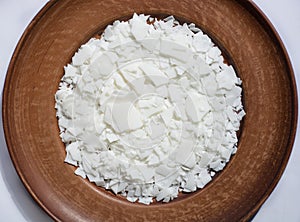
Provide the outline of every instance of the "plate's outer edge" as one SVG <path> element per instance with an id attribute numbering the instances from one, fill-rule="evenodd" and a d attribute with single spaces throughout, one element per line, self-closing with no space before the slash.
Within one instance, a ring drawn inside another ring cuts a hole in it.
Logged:
<path id="1" fill-rule="evenodd" d="M 267 31 L 272 40 L 278 43 L 284 55 L 286 62 L 290 80 L 291 80 L 292 97 L 294 109 L 292 114 L 293 118 L 292 126 L 290 133 L 289 143 L 287 147 L 285 157 L 282 162 L 282 167 L 278 169 L 277 175 L 274 179 L 271 186 L 267 189 L 265 194 L 257 203 L 252 210 L 247 213 L 241 220 L 243 221 L 247 221 L 252 218 L 255 213 L 256 213 L 272 192 L 277 184 L 280 178 L 283 173 L 288 161 L 289 157 L 291 153 L 295 137 L 297 127 L 298 111 L 298 106 L 297 91 L 295 79 L 294 74 L 290 60 L 287 52 L 282 41 L 279 36 L 277 32 L 271 23 L 268 19 L 255 3 L 251 1 L 235 0 L 238 2 L 260 22 Z M 9 125 L 7 120 L 9 113 L 9 111 L 6 104 L 7 104 L 9 89 L 10 80 L 14 69 L 14 63 L 18 58 L 19 52 L 31 31 L 48 10 L 58 2 L 58 0 L 50 0 L 38 13 L 30 23 L 25 30 L 16 47 L 9 65 L 5 81 L 3 92 L 2 109 L 3 125 L 5 137 L 7 145 L 12 161 L 21 180 L 28 191 L 39 205 L 56 221 L 60 221 L 60 219 L 55 216 L 39 199 L 35 193 L 28 184 L 18 165 L 12 152 L 11 138 L 9 136 Z"/>
<path id="2" fill-rule="evenodd" d="M 11 151 L 12 147 L 11 142 L 9 135 L 9 130 L 10 132 L 9 125 L 7 119 L 9 111 L 6 105 L 7 104 L 9 89 L 10 80 L 14 69 L 14 63 L 18 58 L 19 52 L 31 31 L 38 22 L 45 14 L 46 12 L 58 2 L 58 0 L 49 0 L 41 9 L 35 16 L 26 28 L 21 37 L 14 51 L 10 62 L 8 68 L 6 76 L 2 96 L 3 94 L 2 101 L 2 114 L 4 133 L 7 146 L 9 153 L 16 171 L 25 187 L 30 194 L 33 198 L 42 208 L 46 213 L 56 221 L 61 221 L 52 212 L 48 210 L 48 209 L 39 199 L 35 193 L 28 184 L 17 163 L 14 156 Z"/>
<path id="3" fill-rule="evenodd" d="M 252 210 L 248 212 L 248 214 L 244 216 L 243 221 L 248 221 L 252 219 L 258 211 L 265 201 L 266 201 L 273 191 L 278 183 L 286 167 L 293 148 L 295 138 L 297 129 L 298 117 L 298 100 L 297 87 L 296 83 L 293 68 L 289 56 L 285 47 L 278 33 L 273 25 L 266 15 L 263 12 L 253 1 L 249 0 L 250 1 L 237 0 L 240 4 L 248 10 L 267 30 L 268 33 L 272 38 L 275 41 L 279 44 L 286 61 L 288 71 L 291 82 L 292 96 L 293 104 L 294 104 L 292 128 L 290 130 L 290 135 L 288 147 L 287 146 L 285 157 L 282 162 L 282 167 L 278 171 L 276 176 L 273 181 L 271 186 L 267 190 L 265 194 L 255 206 Z"/>

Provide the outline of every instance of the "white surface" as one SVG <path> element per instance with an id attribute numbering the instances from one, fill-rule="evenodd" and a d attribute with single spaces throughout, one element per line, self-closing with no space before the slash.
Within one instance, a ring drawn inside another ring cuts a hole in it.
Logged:
<path id="1" fill-rule="evenodd" d="M 0 179 L 0 216 L 4 221 L 35 222 L 52 221 L 31 198 L 20 181 L 14 169 L 7 150 L 3 134 L 2 126 L 0 129 L 0 170 L 1 174 Z M 300 162 L 298 159 L 300 156 L 300 139 L 297 133 L 294 148 L 287 167 L 278 185 L 253 220 L 253 222 L 280 222 L 284 221 L 293 222 L 300 222 L 300 217 L 299 202 L 300 196 L 299 188 L 300 186 L 300 176 L 298 175 L 300 167 Z M 25 28 L 34 16 L 47 1 L 45 0 L 0 0 L 0 30 L 2 30 L 0 37 L 0 89 L 3 89 L 4 80 L 11 55 L 21 35 Z M 300 36 L 300 0 L 274 0 L 270 1 L 260 0 L 254 0 L 269 18 L 279 33 L 287 49 L 292 62 L 296 77 L 297 84 L 300 80 L 300 46 L 299 42 Z"/>

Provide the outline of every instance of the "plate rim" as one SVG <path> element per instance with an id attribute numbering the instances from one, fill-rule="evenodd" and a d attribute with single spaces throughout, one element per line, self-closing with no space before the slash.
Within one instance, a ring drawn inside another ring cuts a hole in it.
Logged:
<path id="1" fill-rule="evenodd" d="M 277 171 L 271 184 L 267 189 L 265 193 L 249 212 L 247 212 L 241 219 L 243 221 L 247 221 L 253 218 L 263 204 L 268 198 L 274 190 L 286 168 L 290 156 L 294 145 L 298 121 L 298 98 L 295 74 L 287 51 L 280 36 L 271 22 L 261 9 L 259 8 L 257 4 L 252 1 L 235 0 L 239 4 L 255 18 L 266 30 L 271 39 L 277 43 L 285 60 L 288 77 L 290 81 L 291 99 L 293 106 L 291 117 L 291 127 L 284 157 L 281 166 Z M 8 123 L 9 113 L 7 102 L 9 101 L 9 91 L 11 79 L 13 75 L 15 63 L 19 57 L 19 53 L 31 32 L 48 10 L 60 1 L 58 0 L 50 0 L 44 5 L 27 26 L 17 44 L 13 53 L 7 70 L 2 93 L 2 120 L 6 144 L 10 157 L 18 175 L 25 187 L 31 196 L 48 215 L 53 219 L 57 221 L 61 221 L 58 217 L 51 212 L 44 203 L 42 203 L 34 191 L 27 182 L 26 177 L 19 166 L 13 151 L 13 146 L 11 142 L 9 122 Z"/>

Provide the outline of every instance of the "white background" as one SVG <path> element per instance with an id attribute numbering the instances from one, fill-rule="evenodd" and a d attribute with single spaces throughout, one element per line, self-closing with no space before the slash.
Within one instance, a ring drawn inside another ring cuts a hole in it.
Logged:
<path id="1" fill-rule="evenodd" d="M 14 169 L 8 153 L 3 134 L 3 130 L 0 126 L 0 221 L 35 222 L 52 221 L 31 198 L 20 181 Z M 299 206 L 300 194 L 299 187 L 300 189 L 300 141 L 299 134 L 297 134 L 294 148 L 287 167 L 278 185 L 253 220 L 253 222 L 280 222 L 284 221 L 291 222 L 300 222 L 300 210 Z M 0 28 L 1 32 L 0 37 L 0 90 L 2 91 L 7 68 L 14 49 L 22 33 L 33 17 L 46 2 L 46 0 L 0 0 Z M 300 0 L 274 0 L 270 1 L 262 0 L 253 0 L 263 11 L 271 21 L 279 33 L 287 49 L 292 62 L 296 77 L 297 85 L 299 85 L 300 77 Z"/>

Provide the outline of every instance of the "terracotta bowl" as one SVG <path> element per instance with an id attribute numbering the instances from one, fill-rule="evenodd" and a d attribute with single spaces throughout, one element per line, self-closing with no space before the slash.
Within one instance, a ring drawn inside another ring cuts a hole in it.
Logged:
<path id="1" fill-rule="evenodd" d="M 231 221 L 247 221 L 253 216 L 275 187 L 287 163 L 293 145 L 297 120 L 297 95 L 293 72 L 286 52 L 280 39 L 267 19 L 251 1 L 237 0 L 184 0 L 180 1 L 140 0 L 52 0 L 42 9 L 27 28 L 21 39 L 11 60 L 6 79 L 3 97 L 3 118 L 6 140 L 10 154 L 16 169 L 25 186 L 41 207 L 56 221 Z M 237 153 L 223 171 L 204 189 L 189 195 L 183 195 L 175 201 L 165 204 L 155 204 L 148 206 L 130 203 L 73 174 L 74 167 L 64 163 L 65 148 L 60 139 L 54 105 L 54 96 L 63 73 L 63 67 L 70 62 L 71 58 L 80 45 L 99 33 L 109 24 L 115 20 L 128 18 L 135 12 L 158 16 L 173 15 L 181 21 L 193 22 L 210 36 L 223 51 L 229 63 L 233 64 L 243 82 L 243 99 L 247 114 L 242 125 Z"/>

